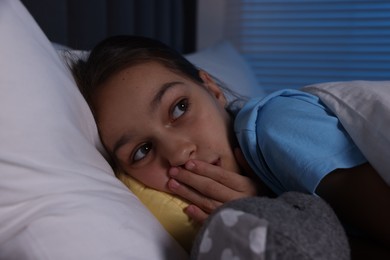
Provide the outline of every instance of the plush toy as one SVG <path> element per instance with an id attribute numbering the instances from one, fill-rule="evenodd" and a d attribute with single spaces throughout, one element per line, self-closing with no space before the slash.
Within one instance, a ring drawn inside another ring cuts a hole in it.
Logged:
<path id="1" fill-rule="evenodd" d="M 312 260 L 316 259 L 330 260 L 334 259 L 341 260 L 350 258 L 350 250 L 347 238 L 343 228 L 333 211 L 323 200 L 316 196 L 293 192 L 287 192 L 276 198 L 253 197 L 227 202 L 210 216 L 201 229 L 194 242 L 190 259 L 199 260 L 230 259 L 260 260 L 289 259 Z"/>
<path id="2" fill-rule="evenodd" d="M 117 176 L 141 201 L 154 215 L 164 227 L 191 255 L 191 259 L 198 260 L 231 259 L 259 260 L 266 259 L 295 259 L 306 260 L 323 259 L 329 260 L 336 259 L 341 260 L 350 258 L 349 244 L 343 228 L 330 206 L 318 197 L 295 192 L 288 192 L 276 198 L 258 197 L 252 197 L 233 201 L 226 203 L 213 213 L 199 230 L 189 219 L 183 211 L 188 204 L 184 201 L 170 194 L 148 188 L 122 172 L 116 172 Z"/>

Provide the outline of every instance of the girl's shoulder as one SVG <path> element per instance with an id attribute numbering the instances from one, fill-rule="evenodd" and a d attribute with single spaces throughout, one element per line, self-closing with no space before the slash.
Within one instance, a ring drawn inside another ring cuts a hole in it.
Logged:
<path id="1" fill-rule="evenodd" d="M 329 111 L 317 96 L 299 90 L 285 89 L 270 94 L 262 98 L 252 98 L 243 106 L 237 114 L 235 120 L 235 129 L 243 128 L 254 128 L 257 121 L 266 122 L 273 122 L 278 121 L 278 122 L 289 119 L 300 118 L 307 118 L 310 114 L 319 112 L 322 113 L 328 113 Z"/>
<path id="2" fill-rule="evenodd" d="M 264 97 L 260 98 L 255 98 L 251 100 L 245 104 L 250 106 L 256 105 L 252 108 L 260 109 L 266 106 L 275 106 L 275 103 L 282 108 L 287 108 L 290 106 L 295 106 L 299 105 L 304 106 L 310 106 L 315 105 L 316 107 L 319 103 L 322 107 L 323 105 L 318 97 L 310 93 L 305 92 L 300 90 L 290 89 L 284 89 L 271 93 Z"/>

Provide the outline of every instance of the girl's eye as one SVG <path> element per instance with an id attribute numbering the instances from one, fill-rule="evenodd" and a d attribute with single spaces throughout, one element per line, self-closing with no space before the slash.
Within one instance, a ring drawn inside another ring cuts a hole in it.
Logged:
<path id="1" fill-rule="evenodd" d="M 149 143 L 145 143 L 147 144 L 144 144 L 135 151 L 133 158 L 133 162 L 136 162 L 141 160 L 149 153 L 152 148 L 152 145 Z"/>
<path id="2" fill-rule="evenodd" d="M 182 99 L 184 100 L 179 101 L 174 107 L 172 111 L 172 116 L 174 120 L 175 120 L 184 114 L 188 109 L 188 100 L 186 99 Z"/>

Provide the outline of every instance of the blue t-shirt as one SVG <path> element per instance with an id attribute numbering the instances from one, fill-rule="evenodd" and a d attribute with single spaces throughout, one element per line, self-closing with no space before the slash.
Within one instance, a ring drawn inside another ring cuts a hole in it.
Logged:
<path id="1" fill-rule="evenodd" d="M 338 119 L 316 96 L 297 90 L 282 90 L 271 94 L 262 99 L 252 99 L 246 103 L 236 116 L 234 127 L 242 151 L 250 166 L 268 187 L 278 194 L 288 191 L 297 191 L 314 194 L 318 184 L 327 174 L 338 168 L 351 168 L 367 161 L 340 123 Z"/>

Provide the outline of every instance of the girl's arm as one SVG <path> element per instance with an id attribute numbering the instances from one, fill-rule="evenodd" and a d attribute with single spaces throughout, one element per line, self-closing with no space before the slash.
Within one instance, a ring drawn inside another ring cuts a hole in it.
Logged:
<path id="1" fill-rule="evenodd" d="M 341 221 L 364 232 L 368 237 L 381 244 L 386 248 L 390 248 L 390 187 L 386 184 L 373 167 L 370 164 L 366 163 L 356 167 L 348 169 L 338 169 L 329 174 L 321 181 L 316 190 L 316 193 L 330 204 L 339 217 Z"/>

